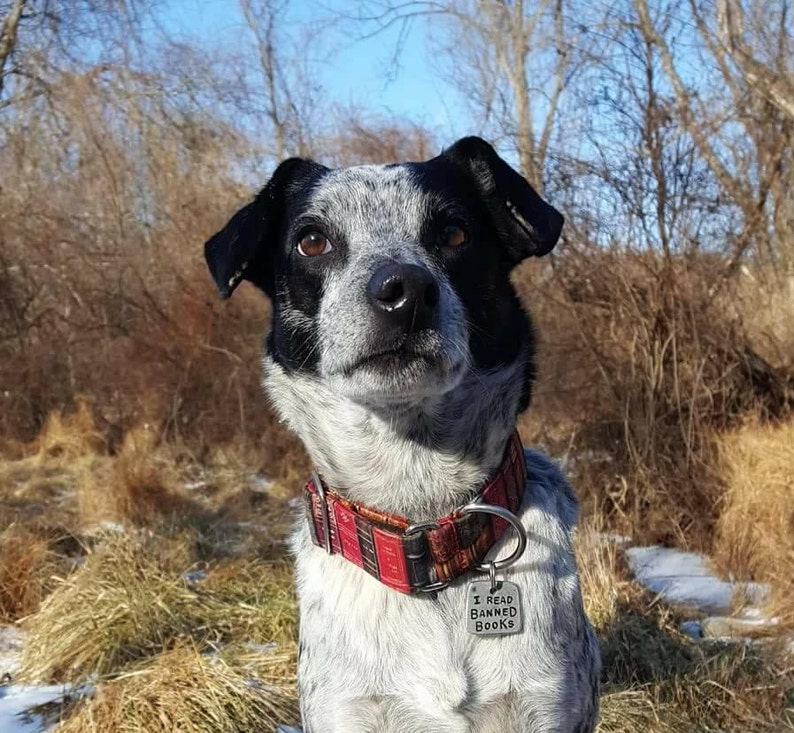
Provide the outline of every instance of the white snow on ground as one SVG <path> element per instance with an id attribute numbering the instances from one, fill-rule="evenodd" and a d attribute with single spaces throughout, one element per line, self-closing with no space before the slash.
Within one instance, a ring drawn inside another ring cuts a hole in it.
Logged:
<path id="1" fill-rule="evenodd" d="M 0 686 L 0 732 L 5 733 L 41 733 L 49 728 L 48 723 L 38 715 L 26 712 L 32 707 L 54 702 L 60 699 L 69 690 L 61 685 L 34 686 L 22 685 Z"/>
<path id="2" fill-rule="evenodd" d="M 703 635 L 701 622 L 698 620 L 688 620 L 683 622 L 682 621 L 680 628 L 683 633 L 694 639 L 701 639 Z"/>
<path id="3" fill-rule="evenodd" d="M 740 587 L 748 601 L 755 603 L 762 602 L 769 592 L 768 585 L 756 583 L 734 583 L 717 578 L 702 555 L 659 546 L 627 548 L 626 554 L 633 574 L 639 583 L 651 591 L 660 595 L 667 603 L 695 607 L 708 614 L 726 615 L 731 613 L 734 594 Z"/>
<path id="4" fill-rule="evenodd" d="M 52 720 L 45 720 L 41 715 L 29 711 L 34 707 L 56 702 L 70 692 L 70 688 L 62 685 L 33 685 L 3 684 L 8 680 L 12 680 L 19 667 L 24 635 L 19 629 L 11 626 L 0 626 L 0 733 L 42 733 L 53 728 Z M 80 692 L 85 694 L 85 689 Z M 73 689 L 70 694 L 75 694 Z"/>
<path id="5" fill-rule="evenodd" d="M 24 635 L 19 629 L 11 626 L 0 626 L 0 684 L 7 675 L 12 677 L 17 671 L 19 667 Z M 0 727 L 0 733 L 5 730 L 4 729 Z"/>

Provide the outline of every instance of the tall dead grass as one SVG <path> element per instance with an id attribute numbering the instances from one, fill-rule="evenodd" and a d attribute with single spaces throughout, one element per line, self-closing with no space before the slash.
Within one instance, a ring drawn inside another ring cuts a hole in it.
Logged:
<path id="1" fill-rule="evenodd" d="M 737 576 L 769 583 L 773 590 L 772 604 L 776 613 L 789 625 L 794 625 L 794 421 L 779 424 L 765 425 L 753 423 L 719 436 L 717 443 L 719 460 L 726 486 L 726 491 L 716 533 L 715 556 L 717 561 L 724 570 Z"/>
<path id="2" fill-rule="evenodd" d="M 87 455 L 105 453 L 107 446 L 104 437 L 97 426 L 87 398 L 78 397 L 74 409 L 64 414 L 59 409 L 49 413 L 42 428 L 30 446 L 30 450 L 42 460 L 50 458 L 62 458 L 68 461 Z"/>
<path id="3" fill-rule="evenodd" d="M 142 452 L 125 450 L 113 460 L 107 461 L 102 468 L 82 477 L 77 490 L 79 517 L 84 528 L 110 523 L 134 527 L 150 527 L 159 525 L 178 526 L 198 526 L 209 521 L 210 514 L 209 507 L 203 506 L 194 499 L 188 496 L 182 487 L 181 479 L 167 451 Z"/>
<path id="4" fill-rule="evenodd" d="M 67 443 L 82 431 L 63 416 L 86 416 L 80 398 L 87 396 L 97 432 L 90 438 L 93 449 L 115 453 L 128 430 L 147 423 L 170 442 L 188 443 L 195 451 L 240 440 L 260 449 L 262 463 L 273 477 L 302 458 L 295 440 L 274 428 L 275 421 L 259 388 L 259 353 L 268 313 L 267 301 L 250 286 L 244 286 L 232 303 L 220 304 L 203 262 L 201 244 L 251 192 L 239 179 L 251 159 L 251 143 L 205 109 L 190 112 L 178 106 L 156 78 L 133 74 L 122 81 L 107 74 L 53 78 L 46 98 L 16 110 L 15 124 L 4 129 L 4 145 L 0 153 L 0 379 L 0 440 L 28 442 L 40 435 L 42 452 L 81 452 L 85 447 Z"/>
<path id="5" fill-rule="evenodd" d="M 731 289 L 714 292 L 714 285 L 722 273 L 720 256 L 665 257 L 661 253 L 595 249 L 573 251 L 555 264 L 555 277 L 536 283 L 533 292 L 520 280 L 519 285 L 535 311 L 542 340 L 541 371 L 549 372 L 563 394 L 540 395 L 538 410 L 550 400 L 558 412 L 574 414 L 567 445 L 558 443 L 555 449 L 569 450 L 585 464 L 587 455 L 607 456 L 608 460 L 577 467 L 586 507 L 623 531 L 647 542 L 660 542 L 708 550 L 712 545 L 723 487 L 714 470 L 712 434 L 735 427 L 753 414 L 762 420 L 781 418 L 794 406 L 794 378 L 784 365 L 771 364 L 756 348 L 735 308 L 729 306 Z"/>
<path id="6" fill-rule="evenodd" d="M 283 671 L 292 659 L 282 654 L 259 652 L 254 667 L 242 665 L 232 652 L 207 654 L 189 641 L 182 641 L 173 649 L 98 687 L 95 693 L 85 701 L 56 729 L 58 733 L 183 733 L 238 733 L 242 731 L 273 731 L 279 723 L 295 723 L 298 717 L 294 675 Z"/>
<path id="7" fill-rule="evenodd" d="M 193 638 L 199 646 L 239 639 L 256 642 L 292 643 L 296 630 L 290 573 L 283 565 L 259 563 L 255 566 L 238 566 L 228 572 L 228 583 L 220 583 L 210 575 L 205 585 L 189 583 L 182 575 L 189 568 L 168 568 L 159 556 L 157 544 L 122 535 L 108 537 L 75 573 L 63 579 L 44 601 L 40 610 L 27 620 L 28 640 L 23 654 L 21 677 L 32 680 L 82 682 L 92 676 L 116 674 L 142 659 L 170 650 L 179 638 Z"/>
<path id="8" fill-rule="evenodd" d="M 46 538 L 23 525 L 12 525 L 0 533 L 0 622 L 13 622 L 36 611 L 52 585 L 51 574 L 55 572 L 57 565 Z"/>

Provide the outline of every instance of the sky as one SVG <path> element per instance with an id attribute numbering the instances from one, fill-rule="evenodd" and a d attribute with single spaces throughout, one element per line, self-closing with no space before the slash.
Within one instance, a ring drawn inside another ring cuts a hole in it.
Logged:
<path id="1" fill-rule="evenodd" d="M 453 135 L 466 133 L 466 115 L 460 97 L 440 79 L 433 66 L 426 24 L 416 19 L 405 36 L 398 62 L 394 64 L 394 52 L 400 36 L 400 28 L 396 25 L 369 38 L 354 38 L 365 33 L 364 27 L 349 23 L 323 34 L 327 47 L 319 68 L 327 97 L 336 104 L 361 106 L 378 116 L 407 118 L 433 130 Z M 248 35 L 238 3 L 234 0 L 166 0 L 159 15 L 166 32 L 211 47 L 222 47 Z M 288 21 L 296 25 L 316 23 L 321 26 L 331 16 L 329 8 L 353 13 L 360 4 L 349 0 L 289 0 Z"/>

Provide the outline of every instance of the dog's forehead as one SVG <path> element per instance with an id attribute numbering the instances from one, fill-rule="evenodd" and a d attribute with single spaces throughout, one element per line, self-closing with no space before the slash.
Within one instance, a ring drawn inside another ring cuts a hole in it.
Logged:
<path id="1" fill-rule="evenodd" d="M 307 202 L 306 214 L 327 221 L 344 230 L 350 237 L 369 236 L 382 230 L 387 231 L 392 235 L 417 236 L 426 217 L 441 197 L 425 183 L 422 168 L 427 164 L 396 164 L 392 165 L 366 165 L 328 171 L 313 188 Z"/>

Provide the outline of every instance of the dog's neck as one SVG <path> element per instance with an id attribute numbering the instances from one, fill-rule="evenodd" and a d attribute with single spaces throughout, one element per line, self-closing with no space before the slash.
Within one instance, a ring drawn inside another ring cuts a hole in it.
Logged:
<path id="1" fill-rule="evenodd" d="M 319 378 L 286 371 L 269 358 L 265 358 L 265 386 L 284 421 L 297 433 L 327 485 L 348 498 L 385 512 L 401 515 L 412 521 L 423 521 L 445 516 L 472 498 L 499 465 L 509 436 L 515 427 L 525 367 L 520 361 L 497 370 L 470 373 L 456 388 L 440 397 L 428 399 L 422 405 L 390 410 L 367 407 L 328 389 Z"/>

